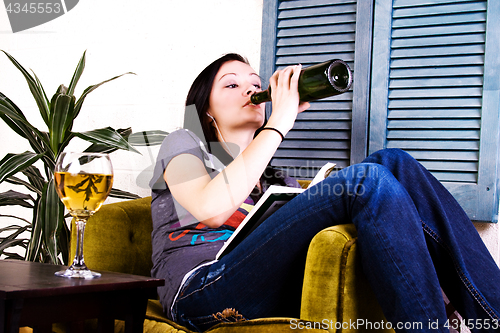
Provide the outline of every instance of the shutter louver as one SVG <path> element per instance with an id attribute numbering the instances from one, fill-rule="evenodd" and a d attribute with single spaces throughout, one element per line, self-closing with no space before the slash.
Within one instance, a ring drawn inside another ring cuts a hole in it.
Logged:
<path id="1" fill-rule="evenodd" d="M 314 64 L 337 58 L 346 61 L 353 70 L 356 18 L 356 1 L 350 0 L 323 1 L 315 0 L 294 0 L 292 1 L 280 1 L 278 7 L 276 41 L 275 68 L 279 69 L 299 63 L 305 67 Z M 350 152 L 352 105 L 352 90 L 344 94 L 311 103 L 311 108 L 299 115 L 294 127 L 288 134 L 273 158 L 271 164 L 288 170 L 291 176 L 299 178 L 311 178 L 317 173 L 318 169 L 327 162 L 335 161 L 338 167 L 349 166 Z"/>

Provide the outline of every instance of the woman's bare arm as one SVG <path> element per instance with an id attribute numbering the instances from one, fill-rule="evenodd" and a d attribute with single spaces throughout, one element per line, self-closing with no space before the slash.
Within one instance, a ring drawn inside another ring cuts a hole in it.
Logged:
<path id="1" fill-rule="evenodd" d="M 209 227 L 219 227 L 231 216 L 252 191 L 281 142 L 281 136 L 273 131 L 262 131 L 239 156 L 234 159 L 223 171 L 212 180 L 208 174 L 202 161 L 190 154 L 182 154 L 172 159 L 165 169 L 164 178 L 176 200 L 198 220 Z M 298 113 L 306 109 L 310 105 L 306 103 L 299 107 L 299 101 L 297 89 L 298 77 L 301 67 L 290 67 L 282 71 L 277 71 L 270 80 L 271 87 L 273 94 L 273 112 L 266 126 L 277 128 L 285 135 L 292 127 Z M 290 77 L 292 70 L 294 74 Z"/>

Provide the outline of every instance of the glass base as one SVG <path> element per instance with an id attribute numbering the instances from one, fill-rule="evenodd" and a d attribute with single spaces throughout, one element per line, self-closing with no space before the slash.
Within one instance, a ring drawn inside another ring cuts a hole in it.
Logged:
<path id="1" fill-rule="evenodd" d="M 56 272 L 55 275 L 61 277 L 83 279 L 90 279 L 102 277 L 100 273 L 91 271 L 87 268 L 83 269 L 74 269 L 70 267 L 71 268 L 69 268 L 65 270 Z"/>

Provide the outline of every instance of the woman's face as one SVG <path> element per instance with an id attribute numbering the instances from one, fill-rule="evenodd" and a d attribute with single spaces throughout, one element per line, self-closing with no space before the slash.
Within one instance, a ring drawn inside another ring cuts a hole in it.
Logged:
<path id="1" fill-rule="evenodd" d="M 250 128 L 255 130 L 263 125 L 265 117 L 265 103 L 254 105 L 250 104 L 250 96 L 256 91 L 261 91 L 261 82 L 260 78 L 250 66 L 242 62 L 236 61 L 230 61 L 223 64 L 219 70 L 214 80 L 210 97 L 208 113 L 215 118 L 218 126 L 227 130 L 244 129 Z"/>

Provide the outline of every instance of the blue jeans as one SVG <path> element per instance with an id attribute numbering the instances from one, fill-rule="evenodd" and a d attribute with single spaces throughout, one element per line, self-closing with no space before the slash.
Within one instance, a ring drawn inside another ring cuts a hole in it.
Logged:
<path id="1" fill-rule="evenodd" d="M 394 324 L 421 322 L 423 327 L 418 332 L 449 332 L 444 326 L 447 319 L 441 291 L 441 287 L 459 313 L 466 319 L 481 319 L 483 324 L 489 322 L 493 333 L 500 323 L 500 271 L 468 217 L 450 193 L 420 164 L 405 152 L 395 149 L 386 149 L 373 154 L 360 163 L 339 171 L 294 199 L 270 217 L 230 253 L 217 262 L 196 271 L 184 286 L 174 306 L 175 321 L 196 330 L 205 330 L 221 321 L 270 317 L 299 317 L 302 283 L 307 250 L 312 237 L 326 227 L 353 222 L 358 232 L 358 243 L 362 266 L 387 319 Z M 439 329 L 429 329 L 429 323 L 439 322 Z M 487 331 L 474 324 L 471 331 Z"/>

